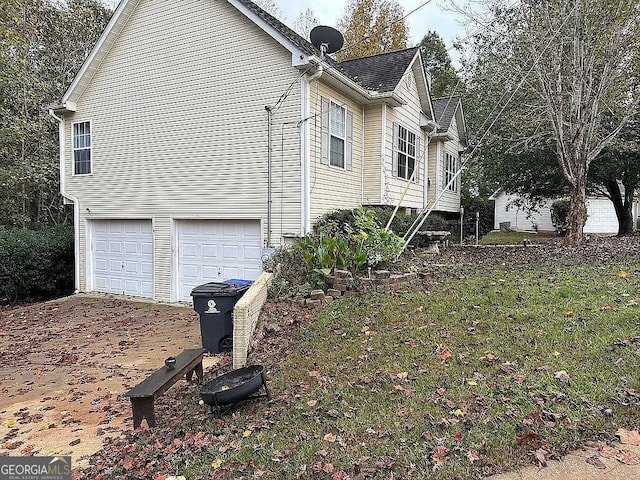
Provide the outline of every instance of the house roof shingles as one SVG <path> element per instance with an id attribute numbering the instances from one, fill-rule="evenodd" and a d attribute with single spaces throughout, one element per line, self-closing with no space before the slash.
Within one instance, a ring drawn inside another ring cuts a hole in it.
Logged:
<path id="1" fill-rule="evenodd" d="M 453 97 L 433 98 L 432 102 L 435 116 L 435 120 L 439 125 L 438 133 L 445 133 L 448 131 L 456 111 L 461 100 L 461 96 L 451 96 Z"/>
<path id="2" fill-rule="evenodd" d="M 261 8 L 250 0 L 237 0 L 242 4 L 289 40 L 295 45 L 305 52 L 311 55 L 318 55 L 321 53 L 312 44 L 276 18 Z"/>
<path id="3" fill-rule="evenodd" d="M 393 91 L 412 61 L 419 47 L 414 47 L 408 49 L 349 60 L 340 62 L 339 66 L 346 74 L 365 88 L 382 93 Z"/>

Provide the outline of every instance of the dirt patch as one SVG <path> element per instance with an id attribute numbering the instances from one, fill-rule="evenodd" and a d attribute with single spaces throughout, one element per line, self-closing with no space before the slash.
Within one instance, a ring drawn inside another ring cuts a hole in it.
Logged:
<path id="1" fill-rule="evenodd" d="M 152 371 L 162 366 L 165 358 L 178 353 L 183 349 L 201 347 L 198 316 L 191 308 L 132 301 L 106 296 L 78 295 L 55 301 L 0 309 L 0 382 L 2 389 L 0 400 L 0 455 L 72 455 L 74 466 L 101 448 L 105 437 L 118 436 L 132 428 L 130 401 L 121 395 L 144 378 Z"/>

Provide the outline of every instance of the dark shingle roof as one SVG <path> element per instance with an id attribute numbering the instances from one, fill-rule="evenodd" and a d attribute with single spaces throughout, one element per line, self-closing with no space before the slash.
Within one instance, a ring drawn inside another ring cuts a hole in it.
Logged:
<path id="1" fill-rule="evenodd" d="M 308 41 L 295 32 L 280 21 L 258 6 L 250 0 L 237 0 L 259 17 L 264 20 L 298 47 L 307 53 L 313 55 L 319 55 L 320 52 Z"/>
<path id="2" fill-rule="evenodd" d="M 350 77 L 356 81 L 365 88 L 379 92 L 386 92 L 393 91 L 402 77 L 416 53 L 419 47 L 413 47 L 408 49 L 345 61 L 339 63 L 340 68 Z"/>
<path id="3" fill-rule="evenodd" d="M 461 96 L 451 96 L 453 97 L 434 98 L 432 101 L 434 112 L 435 120 L 440 126 L 437 133 L 445 133 L 448 131 L 456 111 L 461 100 Z"/>

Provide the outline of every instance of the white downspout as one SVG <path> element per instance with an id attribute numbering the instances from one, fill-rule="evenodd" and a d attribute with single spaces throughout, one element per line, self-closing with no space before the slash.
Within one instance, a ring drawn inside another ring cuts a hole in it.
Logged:
<path id="1" fill-rule="evenodd" d="M 268 145 L 267 152 L 267 227 L 265 247 L 267 248 L 271 248 L 271 220 L 272 194 L 271 196 L 272 188 L 271 172 L 272 164 L 272 111 L 271 107 L 267 105 L 265 109 L 267 113 L 267 141 Z"/>
<path id="2" fill-rule="evenodd" d="M 318 65 L 317 69 L 312 75 L 308 76 L 304 75 L 301 79 L 301 120 L 299 123 L 301 142 L 301 190 L 302 194 L 301 203 L 301 235 L 306 236 L 311 230 L 311 181 L 310 177 L 311 161 L 311 126 L 309 121 L 310 117 L 310 83 L 319 79 L 323 72 L 322 65 Z"/>
<path id="3" fill-rule="evenodd" d="M 361 202 L 361 206 L 364 202 L 365 195 L 364 192 L 365 167 L 365 107 L 363 103 L 362 108 L 362 122 L 361 145 Z"/>
<path id="4" fill-rule="evenodd" d="M 74 196 L 66 192 L 65 169 L 65 123 L 64 118 L 57 116 L 52 108 L 48 110 L 49 115 L 59 122 L 59 142 L 60 158 L 59 162 L 60 176 L 60 192 L 63 197 L 73 202 L 74 210 L 73 214 L 74 218 L 74 285 L 76 293 L 80 290 L 80 251 L 79 253 L 80 240 L 79 225 L 80 221 L 79 216 L 79 200 Z"/>
<path id="5" fill-rule="evenodd" d="M 380 195 L 380 204 L 386 204 L 385 192 L 386 188 L 385 166 L 386 156 L 386 149 L 387 107 L 385 102 L 382 106 L 382 117 L 381 140 L 381 153 L 380 151 L 381 159 L 381 171 L 380 184 L 381 188 Z"/>

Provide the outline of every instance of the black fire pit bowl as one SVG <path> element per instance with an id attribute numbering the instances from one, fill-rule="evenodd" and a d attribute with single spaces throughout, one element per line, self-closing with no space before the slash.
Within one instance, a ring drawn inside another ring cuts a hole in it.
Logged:
<path id="1" fill-rule="evenodd" d="M 249 399 L 266 397 L 270 400 L 270 396 L 266 381 L 266 375 L 264 366 L 260 365 L 250 365 L 224 374 L 210 381 L 201 387 L 200 395 L 205 404 L 212 406 L 212 410 L 217 407 L 228 405 Z M 263 387 L 266 393 L 263 395 L 253 395 Z"/>

